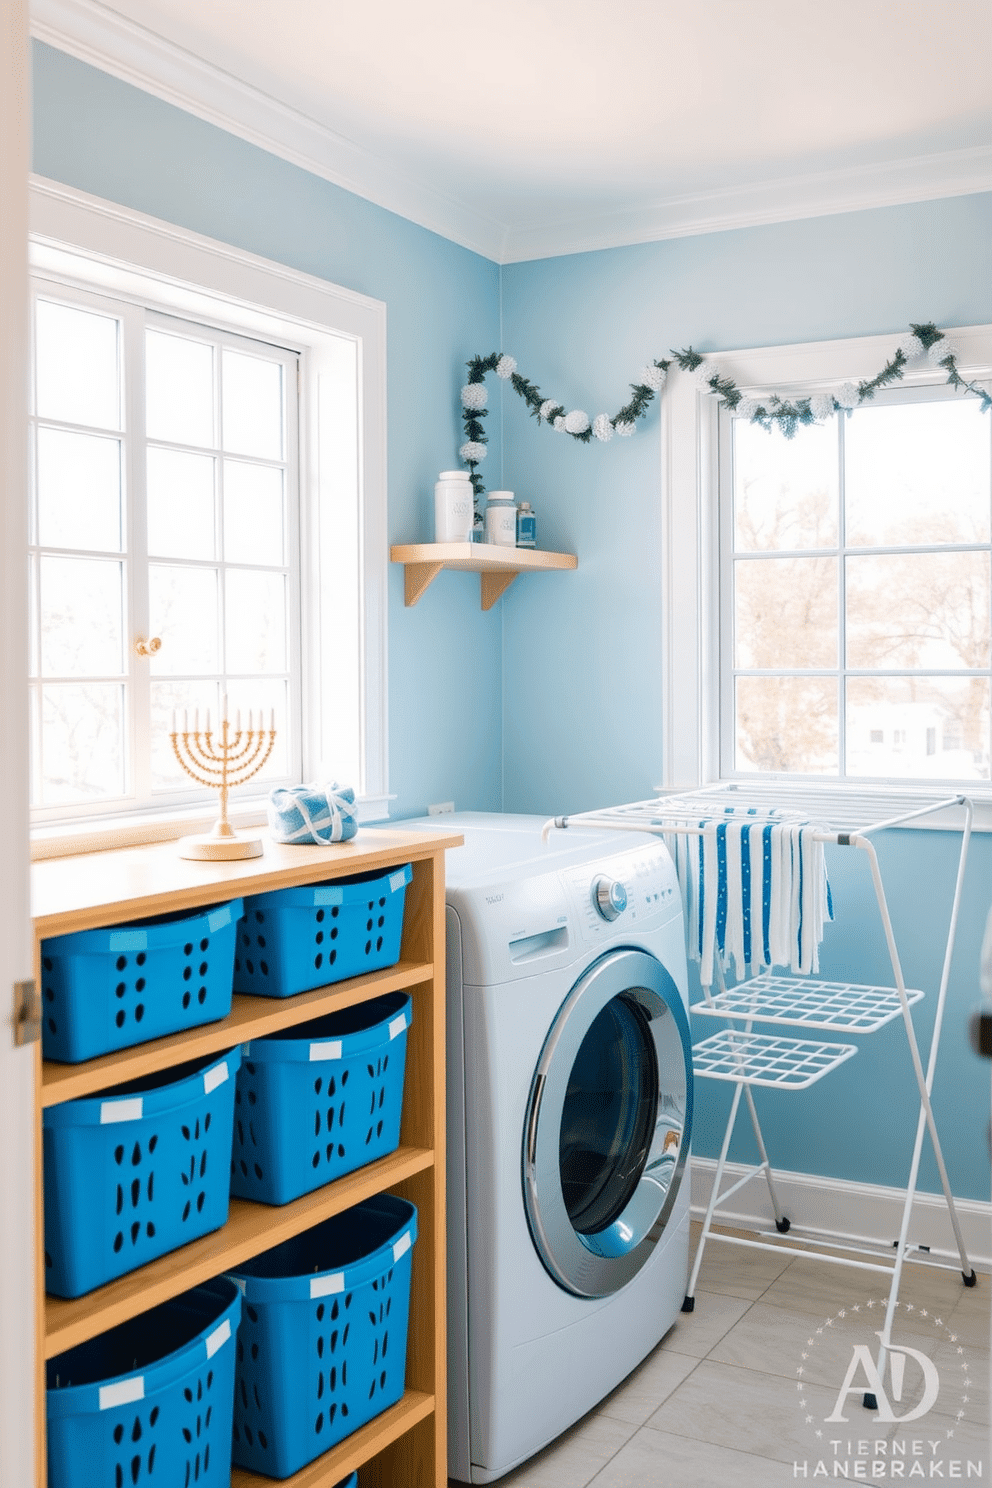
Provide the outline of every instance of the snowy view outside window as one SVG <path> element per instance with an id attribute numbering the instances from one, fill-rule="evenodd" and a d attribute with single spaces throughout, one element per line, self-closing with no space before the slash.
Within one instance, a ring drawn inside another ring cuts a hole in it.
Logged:
<path id="1" fill-rule="evenodd" d="M 723 617 L 724 689 L 726 773 L 775 772 L 794 776 L 955 782 L 990 779 L 992 457 L 992 421 L 975 400 L 929 389 L 914 390 L 798 431 L 793 440 L 738 419 L 732 422 L 732 501 L 725 511 L 723 551 L 730 611 Z"/>
<path id="2" fill-rule="evenodd" d="M 286 778 L 298 749 L 298 571 L 295 496 L 295 355 L 242 338 L 79 293 L 56 296 L 48 285 L 35 300 L 33 463 L 30 560 L 31 642 L 32 796 L 42 815 L 190 800 L 198 794 L 173 757 L 169 736 L 173 713 L 219 730 L 221 697 L 227 692 L 230 712 L 275 711 L 277 745 L 260 781 Z M 139 656 L 135 643 L 155 637 L 162 643 L 151 655 Z"/>

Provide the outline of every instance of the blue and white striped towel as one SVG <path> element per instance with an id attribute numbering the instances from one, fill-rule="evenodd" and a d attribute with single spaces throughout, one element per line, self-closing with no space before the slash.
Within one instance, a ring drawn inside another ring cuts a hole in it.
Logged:
<path id="1" fill-rule="evenodd" d="M 340 786 L 335 782 L 328 786 L 306 785 L 284 788 L 275 788 L 271 791 L 267 807 L 269 830 L 274 842 L 327 845 L 352 839 L 358 831 L 358 823 L 354 811 L 355 793 L 351 787 Z"/>
<path id="2" fill-rule="evenodd" d="M 738 978 L 761 967 L 783 966 L 800 975 L 818 972 L 818 949 L 826 922 L 834 918 L 822 844 L 814 839 L 814 826 L 794 820 L 776 820 L 776 811 L 729 807 L 697 818 L 698 834 L 668 834 L 666 840 L 674 860 L 684 901 L 689 956 L 700 963 L 700 981 L 705 986 L 712 984 L 717 956 L 726 969 L 733 960 Z M 678 818 L 687 823 L 692 819 L 680 809 Z"/>

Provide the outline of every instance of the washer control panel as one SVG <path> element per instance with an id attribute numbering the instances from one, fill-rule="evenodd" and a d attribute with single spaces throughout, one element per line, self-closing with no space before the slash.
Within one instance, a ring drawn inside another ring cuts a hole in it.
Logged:
<path id="1" fill-rule="evenodd" d="M 567 871 L 564 875 L 579 913 L 577 917 L 589 940 L 620 929 L 624 924 L 639 925 L 659 917 L 665 919 L 681 910 L 681 900 L 674 868 L 667 850 L 659 848 L 638 849 L 628 853 L 612 855 L 596 865 Z"/>

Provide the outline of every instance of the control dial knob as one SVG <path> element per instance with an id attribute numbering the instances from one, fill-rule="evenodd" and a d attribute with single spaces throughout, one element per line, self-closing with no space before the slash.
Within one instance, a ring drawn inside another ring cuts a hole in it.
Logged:
<path id="1" fill-rule="evenodd" d="M 627 906 L 627 895 L 625 887 L 621 882 L 601 876 L 593 883 L 593 898 L 596 909 L 605 921 L 615 921 Z"/>

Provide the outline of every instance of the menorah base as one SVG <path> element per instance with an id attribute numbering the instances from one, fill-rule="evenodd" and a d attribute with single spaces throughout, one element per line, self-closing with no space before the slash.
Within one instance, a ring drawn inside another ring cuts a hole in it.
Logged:
<path id="1" fill-rule="evenodd" d="M 261 856 L 264 850 L 262 838 L 215 835 L 211 833 L 184 837 L 177 842 L 178 855 L 187 859 L 212 860 L 241 860 Z"/>

